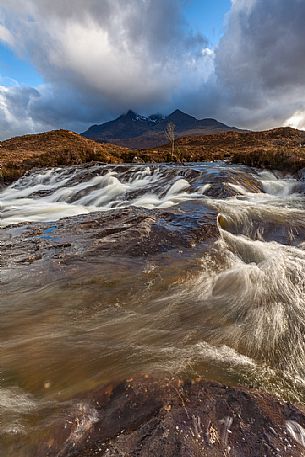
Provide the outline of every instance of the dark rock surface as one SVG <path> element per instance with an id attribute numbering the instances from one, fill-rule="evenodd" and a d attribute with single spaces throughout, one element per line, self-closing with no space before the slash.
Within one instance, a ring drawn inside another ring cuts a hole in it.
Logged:
<path id="1" fill-rule="evenodd" d="M 26 264 L 45 259 L 56 259 L 63 263 L 77 258 L 83 260 L 87 258 L 108 255 L 148 256 L 176 249 L 192 248 L 200 242 L 213 241 L 218 235 L 217 222 L 217 215 L 215 211 L 206 207 L 200 202 L 184 202 L 174 208 L 153 211 L 140 208 L 130 208 L 114 210 L 110 212 L 98 212 L 61 219 L 57 222 L 43 223 L 32 223 L 9 227 L 0 231 L 1 266 L 10 266 L 16 264 Z"/>
<path id="2" fill-rule="evenodd" d="M 205 191 L 205 195 L 210 197 L 222 199 L 235 196 L 239 194 L 238 190 L 231 186 L 241 186 L 245 191 L 250 192 L 256 193 L 263 192 L 262 184 L 253 174 L 253 170 L 248 170 L 246 166 L 244 169 L 229 173 L 225 170 L 221 170 L 217 175 L 210 175 L 206 182 L 210 184 L 210 188 Z"/>
<path id="3" fill-rule="evenodd" d="M 146 376 L 134 380 L 130 379 L 118 385 L 109 385 L 91 394 L 79 404 L 75 411 L 54 430 L 50 430 L 44 443 L 33 453 L 33 457 L 93 457 L 97 455 L 107 457 L 130 456 L 145 457 L 222 457 L 226 456 L 241 457 L 300 457 L 305 455 L 305 414 L 294 406 L 279 401 L 267 394 L 243 388 L 235 388 L 200 380 L 189 382 L 172 379 L 157 380 Z"/>

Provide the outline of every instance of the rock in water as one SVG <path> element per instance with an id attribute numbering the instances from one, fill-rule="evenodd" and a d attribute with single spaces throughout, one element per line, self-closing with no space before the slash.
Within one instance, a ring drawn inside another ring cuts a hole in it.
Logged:
<path id="1" fill-rule="evenodd" d="M 218 235 L 216 222 L 217 216 L 215 211 L 205 206 L 200 202 L 185 202 L 174 208 L 155 210 L 154 212 L 143 208 L 133 208 L 117 209 L 110 212 L 99 212 L 62 219 L 55 223 L 30 224 L 17 227 L 13 227 L 2 230 L 0 234 L 0 248 L 5 255 L 0 260 L 0 266 L 27 264 L 42 260 L 60 260 L 61 263 L 79 258 L 100 258 L 104 255 L 113 255 L 117 254 L 138 257 L 151 255 L 175 249 L 190 248 L 201 242 L 214 241 Z"/>
<path id="2" fill-rule="evenodd" d="M 195 457 L 199 456 L 214 457 L 232 456 L 237 457 L 272 457 L 279 456 L 300 457 L 305 455 L 305 414 L 292 405 L 283 403 L 267 394 L 244 388 L 235 388 L 200 380 L 189 382 L 173 379 L 159 380 L 146 376 L 134 380 L 130 379 L 115 386 L 109 385 L 93 393 L 79 404 L 78 409 L 65 423 L 58 426 L 58 430 L 51 432 L 46 444 L 32 454 L 38 457 L 92 457 L 97 455 L 107 457 L 129 456 L 146 457 Z"/>

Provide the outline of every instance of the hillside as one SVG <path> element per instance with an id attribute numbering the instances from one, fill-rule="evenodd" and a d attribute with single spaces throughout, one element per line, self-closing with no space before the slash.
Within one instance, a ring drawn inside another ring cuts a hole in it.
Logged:
<path id="1" fill-rule="evenodd" d="M 9 182 L 19 177 L 29 170 L 35 167 L 43 167 L 79 164 L 95 160 L 110 163 L 119 163 L 122 161 L 121 156 L 127 153 L 128 149 L 110 144 L 99 144 L 83 137 L 73 132 L 65 130 L 55 130 L 50 132 L 19 137 L 14 138 L 0 142 L 0 176 L 4 182 Z"/>
<path id="2" fill-rule="evenodd" d="M 188 136 L 177 139 L 174 157 L 171 157 L 170 146 L 166 145 L 157 148 L 141 150 L 138 156 L 145 161 L 153 161 L 160 162 L 168 160 L 179 161 L 194 161 L 227 160 L 234 163 L 240 163 L 252 166 L 275 169 L 294 172 L 305 167 L 305 132 L 295 129 L 287 127 L 288 128 L 278 128 L 261 132 L 227 132 L 209 135 L 192 137 Z"/>
<path id="3" fill-rule="evenodd" d="M 132 111 L 123 114 L 114 120 L 100 125 L 94 125 L 81 135 L 102 142 L 109 142 L 135 149 L 155 147 L 168 143 L 164 133 L 167 124 L 171 122 L 175 124 L 177 137 L 202 135 L 230 131 L 238 131 L 238 129 L 226 125 L 210 118 L 199 120 L 179 110 L 176 110 L 168 116 L 157 115 L 153 115 L 146 117 L 140 115 Z"/>
<path id="4" fill-rule="evenodd" d="M 83 137 L 70 131 L 58 130 L 40 134 L 23 136 L 0 142 L 0 180 L 4 183 L 8 183 L 18 178 L 31 169 L 37 167 L 46 167 L 79 164 L 95 161 L 111 163 L 136 162 L 178 162 L 222 160 L 259 167 L 295 172 L 305 167 L 305 132 L 290 128 L 279 128 L 261 132 L 226 132 L 208 135 L 180 137 L 176 142 L 175 155 L 171 156 L 170 145 L 164 145 L 157 148 L 134 150 L 107 143 L 101 144 Z"/>

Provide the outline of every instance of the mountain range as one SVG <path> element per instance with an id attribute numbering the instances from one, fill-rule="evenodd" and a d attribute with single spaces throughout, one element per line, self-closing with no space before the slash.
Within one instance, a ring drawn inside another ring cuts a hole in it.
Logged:
<path id="1" fill-rule="evenodd" d="M 156 114 L 146 117 L 138 114 L 130 110 L 126 113 L 121 115 L 114 120 L 98 125 L 91 126 L 86 132 L 81 134 L 85 137 L 99 142 L 116 144 L 122 146 L 134 149 L 150 148 L 159 146 L 168 143 L 168 141 L 164 133 L 166 126 L 170 123 L 175 124 L 175 133 L 177 138 L 184 136 L 193 136 L 232 131 L 242 131 L 238 129 L 219 122 L 213 118 L 198 119 L 183 112 L 177 109 L 167 116 Z"/>

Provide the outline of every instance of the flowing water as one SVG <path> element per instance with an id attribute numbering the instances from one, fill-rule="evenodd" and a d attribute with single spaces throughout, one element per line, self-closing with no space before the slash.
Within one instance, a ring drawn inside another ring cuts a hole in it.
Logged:
<path id="1" fill-rule="evenodd" d="M 0 338 L 0 455 L 7 457 L 32 457 L 31 449 L 72 405 L 78 408 L 76 398 L 104 383 L 129 377 L 141 372 L 203 377 L 226 383 L 260 387 L 284 398 L 304 402 L 305 374 L 305 200 L 303 183 L 288 176 L 220 163 L 205 163 L 182 166 L 161 165 L 141 166 L 110 166 L 101 164 L 34 171 L 0 192 L 1 303 Z"/>

